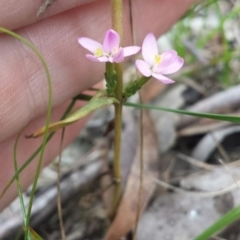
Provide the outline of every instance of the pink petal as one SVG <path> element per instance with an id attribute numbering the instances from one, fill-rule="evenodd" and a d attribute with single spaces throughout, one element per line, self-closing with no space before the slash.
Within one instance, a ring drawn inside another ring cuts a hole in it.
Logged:
<path id="1" fill-rule="evenodd" d="M 111 56 L 108 57 L 108 62 L 114 63 L 113 62 L 113 57 Z"/>
<path id="2" fill-rule="evenodd" d="M 95 53 L 96 49 L 98 48 L 102 49 L 104 47 L 101 44 L 89 38 L 83 37 L 78 39 L 79 44 L 88 50 L 93 53 Z"/>
<path id="3" fill-rule="evenodd" d="M 166 77 L 160 74 L 156 73 L 152 73 L 152 76 L 157 79 L 164 83 L 165 84 L 171 84 L 175 82 L 174 80 L 173 82 L 173 80 Z"/>
<path id="4" fill-rule="evenodd" d="M 115 48 L 118 49 L 119 47 L 120 41 L 120 37 L 118 33 L 111 29 L 107 31 L 104 38 L 103 47 L 104 51 L 109 54 L 112 53 L 113 53 Z"/>
<path id="5" fill-rule="evenodd" d="M 117 53 L 113 55 L 113 62 L 119 63 L 123 61 L 124 59 L 124 49 L 123 48 L 119 48 L 118 52 Z"/>
<path id="6" fill-rule="evenodd" d="M 136 60 L 135 64 L 137 68 L 143 75 L 147 77 L 151 76 L 152 73 L 148 64 L 142 60 Z"/>
<path id="7" fill-rule="evenodd" d="M 175 61 L 177 60 L 178 56 L 177 57 L 177 52 L 174 50 L 170 50 L 163 52 L 161 55 L 161 62 L 159 66 L 158 70 L 161 71 L 168 67 L 170 65 Z"/>
<path id="8" fill-rule="evenodd" d="M 102 62 L 109 62 L 109 58 L 106 56 L 101 56 L 103 57 L 98 57 L 99 61 Z"/>
<path id="9" fill-rule="evenodd" d="M 184 60 L 182 58 L 178 57 L 177 58 L 177 59 L 167 67 L 160 72 L 163 74 L 171 74 L 176 72 L 181 69 L 184 63 Z"/>
<path id="10" fill-rule="evenodd" d="M 125 57 L 136 54 L 136 53 L 140 51 L 141 47 L 135 46 L 131 46 L 123 48 L 124 50 L 124 57 Z"/>
<path id="11" fill-rule="evenodd" d="M 86 54 L 86 58 L 92 61 L 99 62 L 108 62 L 108 58 L 106 56 L 100 57 L 98 57 L 98 58 L 92 55 L 88 54 Z"/>
<path id="12" fill-rule="evenodd" d="M 148 63 L 151 66 L 153 66 L 155 61 L 155 55 L 158 54 L 157 42 L 155 36 L 151 33 L 149 33 L 145 38 L 143 42 L 142 48 L 142 52 L 143 58 L 147 64 Z"/>

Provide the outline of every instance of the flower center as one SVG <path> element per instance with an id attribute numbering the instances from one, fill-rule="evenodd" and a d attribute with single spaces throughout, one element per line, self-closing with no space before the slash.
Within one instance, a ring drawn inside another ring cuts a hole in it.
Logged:
<path id="1" fill-rule="evenodd" d="M 104 53 L 102 49 L 98 48 L 97 48 L 94 54 L 95 57 L 101 57 Z"/>
<path id="2" fill-rule="evenodd" d="M 155 55 L 154 61 L 155 59 L 155 64 L 158 65 L 161 63 L 162 59 L 162 57 L 161 56 L 157 54 L 158 55 Z"/>

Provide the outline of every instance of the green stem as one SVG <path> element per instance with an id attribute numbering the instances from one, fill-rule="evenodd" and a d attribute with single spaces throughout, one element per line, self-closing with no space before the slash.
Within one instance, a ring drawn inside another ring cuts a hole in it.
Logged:
<path id="1" fill-rule="evenodd" d="M 114 64 L 109 62 L 107 62 L 106 65 L 106 71 L 105 75 L 106 85 L 106 91 L 108 96 L 113 97 L 115 96 L 116 82 L 116 75 L 114 67 Z"/>
<path id="2" fill-rule="evenodd" d="M 23 198 L 21 185 L 20 180 L 18 175 L 17 174 L 16 180 L 18 191 L 19 198 L 22 212 L 23 214 L 24 220 L 24 224 L 26 224 L 26 211 Z M 18 135 L 14 145 L 14 168 L 16 173 L 18 171 L 17 156 L 17 144 L 18 146 L 19 139 L 23 131 L 23 128 L 20 133 Z"/>
<path id="3" fill-rule="evenodd" d="M 107 62 L 106 65 L 106 72 L 109 77 L 112 77 L 114 74 L 114 70 L 115 72 L 114 68 L 114 64 L 109 62 Z"/>
<path id="4" fill-rule="evenodd" d="M 26 45 L 34 51 L 34 52 L 38 57 L 42 64 L 47 76 L 48 92 L 48 104 L 46 122 L 46 130 L 44 133 L 44 135 L 41 150 L 39 161 L 37 167 L 36 174 L 34 180 L 33 187 L 30 198 L 29 205 L 26 222 L 26 228 L 27 234 L 25 235 L 25 239 L 27 239 L 29 234 L 29 225 L 32 205 L 35 191 L 38 178 L 44 153 L 45 147 L 47 142 L 48 132 L 48 127 L 50 123 L 51 112 L 52 104 L 52 88 L 50 74 L 46 63 L 40 52 L 37 49 L 37 48 L 26 39 L 19 35 L 7 29 L 0 27 L 0 31 L 5 33 L 17 39 Z"/>
<path id="5" fill-rule="evenodd" d="M 121 196 L 121 144 L 122 124 L 122 84 L 119 80 L 119 78 L 121 79 L 122 78 L 121 65 L 117 65 L 115 69 L 116 69 L 117 75 L 117 86 L 115 94 L 116 98 L 119 102 L 119 104 L 114 104 L 115 109 L 114 130 L 114 164 L 113 171 L 115 183 L 114 188 L 114 194 L 112 206 L 112 211 L 111 216 L 114 216 L 116 212 Z"/>
<path id="6" fill-rule="evenodd" d="M 26 223 L 27 219 L 26 214 L 26 210 L 23 198 L 23 194 L 21 185 L 19 177 L 19 175 L 17 175 L 16 180 L 18 192 L 18 194 L 20 202 L 21 209 L 24 220 L 24 226 L 26 229 Z M 18 135 L 14 145 L 14 164 L 15 172 L 19 171 L 18 170 L 17 157 L 17 148 L 20 137 L 21 136 L 24 129 L 24 127 Z M 32 239 L 30 237 L 30 233 L 31 232 L 27 231 L 26 235 L 28 239 Z"/>
<path id="7" fill-rule="evenodd" d="M 113 172 L 116 183 L 114 186 L 114 192 L 112 206 L 111 217 L 113 218 L 116 212 L 121 196 L 121 144 L 122 122 L 122 107 L 123 91 L 122 68 L 122 64 L 118 63 L 119 64 L 114 64 L 115 68 L 116 76 L 116 83 L 117 81 L 115 92 L 115 96 L 119 103 L 114 105 L 115 107 L 114 131 L 114 170 Z M 113 29 L 120 35 L 121 43 L 120 45 L 122 46 L 123 33 L 122 14 L 122 0 L 111 0 L 112 20 Z"/>

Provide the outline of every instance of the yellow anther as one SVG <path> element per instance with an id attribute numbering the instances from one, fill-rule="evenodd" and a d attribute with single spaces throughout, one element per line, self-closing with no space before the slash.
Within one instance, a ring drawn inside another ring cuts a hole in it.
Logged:
<path id="1" fill-rule="evenodd" d="M 97 48 L 94 54 L 95 57 L 101 57 L 104 53 L 102 49 L 98 48 Z"/>
<path id="2" fill-rule="evenodd" d="M 156 65 L 160 64 L 162 60 L 160 55 L 155 55 L 155 63 Z"/>

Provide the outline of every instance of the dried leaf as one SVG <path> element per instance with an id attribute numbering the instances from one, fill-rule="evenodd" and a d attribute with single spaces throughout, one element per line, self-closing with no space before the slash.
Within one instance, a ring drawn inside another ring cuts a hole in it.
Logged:
<path id="1" fill-rule="evenodd" d="M 35 240 L 43 240 L 43 238 L 38 235 L 31 227 L 30 229 L 30 234 L 32 239 Z"/>
<path id="2" fill-rule="evenodd" d="M 177 133 L 178 137 L 181 137 L 192 136 L 200 134 L 204 134 L 217 129 L 221 129 L 220 128 L 232 125 L 232 123 L 228 122 L 221 122 L 216 120 L 212 120 L 212 118 L 207 125 L 204 121 L 200 121 L 197 123 L 184 128 L 179 130 Z M 207 119 L 202 119 L 205 120 Z"/>
<path id="3" fill-rule="evenodd" d="M 114 98 L 106 97 L 105 93 L 103 91 L 99 91 L 88 103 L 79 109 L 69 115 L 68 117 L 63 120 L 50 124 L 49 128 L 49 132 L 53 132 L 65 127 L 79 120 L 95 110 L 111 104 L 113 103 L 117 103 L 118 101 Z M 45 126 L 40 129 L 36 131 L 33 135 L 29 136 L 30 137 L 37 137 L 41 136 L 44 132 L 45 130 Z"/>
<path id="4" fill-rule="evenodd" d="M 119 240 L 123 236 L 127 234 L 130 230 L 134 228 L 136 221 L 136 217 L 138 209 L 138 201 L 140 170 L 140 149 L 139 146 L 135 155 L 124 193 L 119 207 L 115 218 L 110 228 L 105 237 L 105 240 Z M 143 185 L 142 195 L 141 200 L 141 213 L 143 212 L 155 189 L 155 185 L 152 181 L 152 179 L 158 176 L 157 166 L 156 168 L 158 157 L 158 148 L 157 137 L 154 125 L 147 111 L 143 109 L 143 121 L 144 149 L 143 154 L 144 162 Z"/>
<path id="5" fill-rule="evenodd" d="M 37 13 L 37 17 L 38 19 L 45 13 L 46 9 L 52 5 L 55 1 L 58 1 L 56 0 L 45 0 L 44 2 L 40 7 Z"/>

